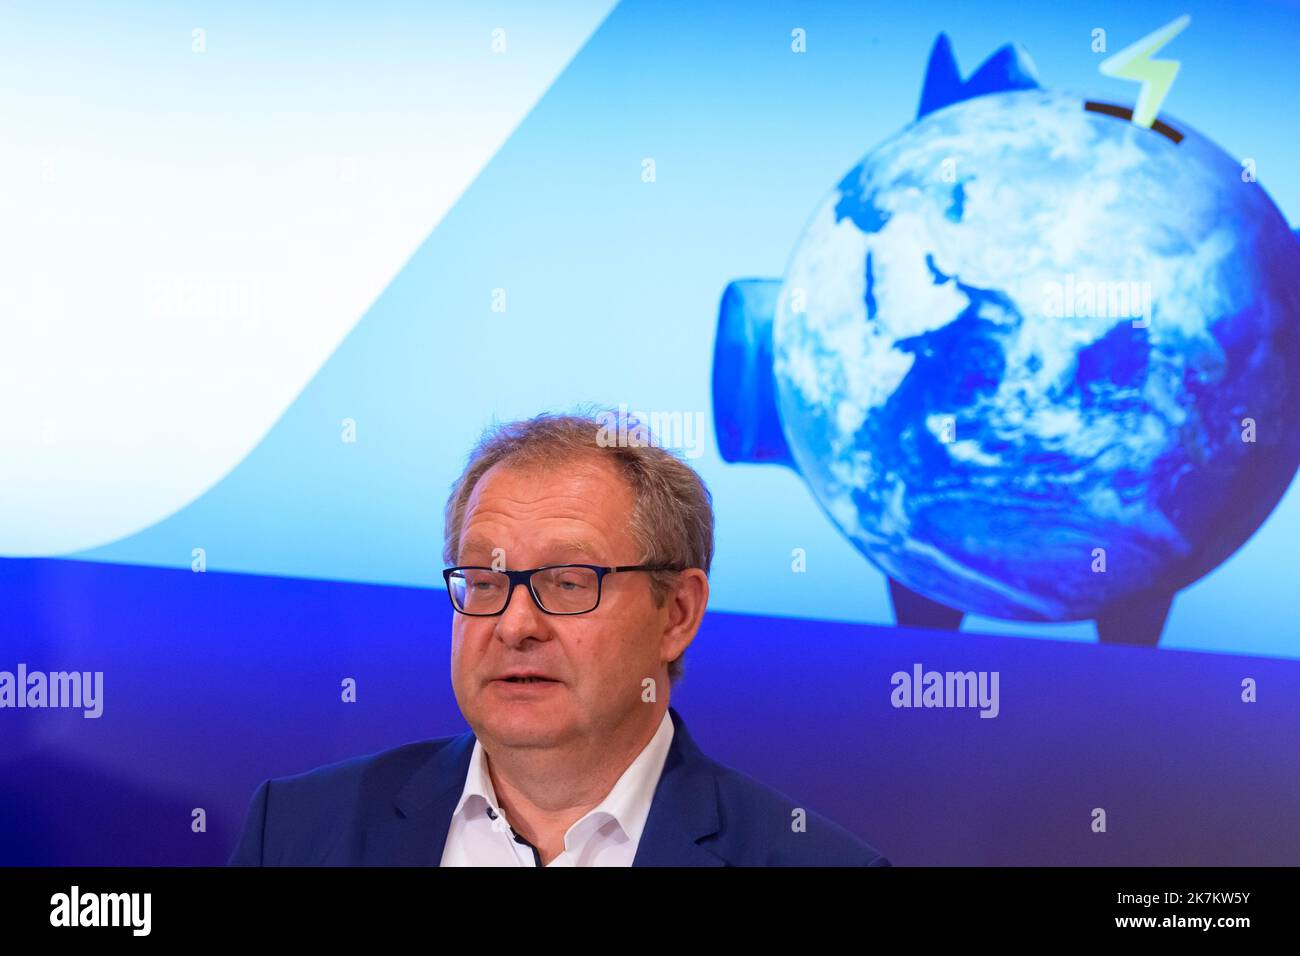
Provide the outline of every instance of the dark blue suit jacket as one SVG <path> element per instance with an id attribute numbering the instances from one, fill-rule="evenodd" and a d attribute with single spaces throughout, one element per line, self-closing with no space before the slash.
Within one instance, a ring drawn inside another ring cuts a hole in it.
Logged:
<path id="1" fill-rule="evenodd" d="M 297 775 L 263 781 L 252 797 L 242 835 L 228 865 L 273 866 L 440 865 L 452 815 L 464 786 L 475 739 L 471 732 L 404 745 L 380 753 L 356 757 Z M 675 731 L 634 861 L 633 866 L 890 866 L 883 855 L 848 830 L 808 809 L 805 832 L 792 832 L 792 811 L 802 804 L 703 754 L 690 736 L 679 713 L 669 708 Z"/>

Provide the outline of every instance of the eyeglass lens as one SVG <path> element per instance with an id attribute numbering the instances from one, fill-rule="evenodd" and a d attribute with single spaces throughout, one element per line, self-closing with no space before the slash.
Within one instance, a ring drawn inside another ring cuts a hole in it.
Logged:
<path id="1" fill-rule="evenodd" d="M 532 586 L 543 608 L 553 613 L 580 613 L 592 610 L 597 604 L 599 585 L 598 573 L 589 568 L 565 566 L 545 569 L 535 572 L 532 577 Z M 465 569 L 450 574 L 450 591 L 452 599 L 458 609 L 470 614 L 494 614 L 500 612 L 506 603 L 510 586 L 508 575 L 501 572 L 489 570 Z"/>

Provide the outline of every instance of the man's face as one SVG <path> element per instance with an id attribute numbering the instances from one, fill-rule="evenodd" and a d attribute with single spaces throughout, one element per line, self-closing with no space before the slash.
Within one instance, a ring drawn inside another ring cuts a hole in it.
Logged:
<path id="1" fill-rule="evenodd" d="M 671 603 L 657 609 L 652 599 L 648 572 L 620 572 L 605 576 L 598 607 L 590 613 L 570 616 L 547 615 L 536 606 L 526 588 L 516 588 L 503 615 L 479 618 L 454 614 L 451 662 L 453 689 L 464 717 L 480 739 L 506 747 L 596 746 L 617 729 L 635 727 L 649 719 L 650 708 L 641 698 L 643 678 L 666 682 L 665 661 L 677 655 L 681 637 L 665 638 Z M 498 555 L 497 568 L 524 569 L 571 562 L 609 566 L 641 563 L 629 525 L 634 503 L 631 488 L 609 463 L 584 459 L 546 471 L 513 469 L 508 463 L 494 466 L 480 478 L 467 504 L 456 564 L 490 566 Z M 555 681 L 522 684 L 499 680 L 517 669 L 539 672 Z"/>

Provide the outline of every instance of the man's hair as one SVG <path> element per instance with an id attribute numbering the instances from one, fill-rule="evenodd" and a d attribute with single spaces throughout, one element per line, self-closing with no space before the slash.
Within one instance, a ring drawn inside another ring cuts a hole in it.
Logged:
<path id="1" fill-rule="evenodd" d="M 457 560 L 466 506 L 477 482 L 493 465 L 543 470 L 561 468 L 580 461 L 608 461 L 630 486 L 635 504 L 629 527 L 642 554 L 634 563 L 701 569 L 708 575 L 714 550 L 712 497 L 699 475 L 676 455 L 654 444 L 647 426 L 630 413 L 584 408 L 573 414 L 542 414 L 527 420 L 495 425 L 486 430 L 468 457 L 466 468 L 454 483 L 445 510 L 443 558 L 449 566 Z M 676 572 L 647 572 L 655 605 L 661 608 Z M 670 686 L 676 684 L 683 674 L 683 654 L 668 664 Z M 619 440 L 621 422 L 635 441 Z"/>

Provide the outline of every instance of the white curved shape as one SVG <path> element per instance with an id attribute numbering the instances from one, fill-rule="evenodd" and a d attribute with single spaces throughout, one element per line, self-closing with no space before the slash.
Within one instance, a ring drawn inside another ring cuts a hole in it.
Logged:
<path id="1" fill-rule="evenodd" d="M 254 8 L 193 25 L 155 11 L 135 12 L 135 22 L 106 21 L 91 14 L 10 23 L 0 36 L 0 258 L 0 556 L 51 556 L 90 548 L 150 526 L 194 499 L 249 454 L 615 5 L 613 0 L 589 0 L 557 10 L 496 4 L 490 17 L 468 5 L 432 10 L 416 5 L 391 18 L 367 9 L 294 14 Z M 493 29 L 504 28 L 505 51 L 493 52 Z"/>

